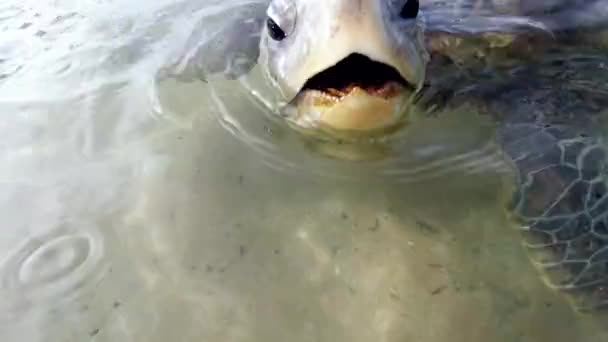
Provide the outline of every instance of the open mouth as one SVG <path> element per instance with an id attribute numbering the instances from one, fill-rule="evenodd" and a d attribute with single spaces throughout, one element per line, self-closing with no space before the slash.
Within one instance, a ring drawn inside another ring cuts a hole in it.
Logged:
<path id="1" fill-rule="evenodd" d="M 388 98 L 399 94 L 405 88 L 411 87 L 395 68 L 383 63 L 377 62 L 361 54 L 354 53 L 350 55 L 335 65 L 321 72 L 308 80 L 303 87 L 300 93 L 309 92 L 318 92 L 322 93 L 329 99 L 337 100 L 349 94 L 356 89 L 363 90 L 370 95 Z"/>
<path id="2" fill-rule="evenodd" d="M 294 100 L 298 112 L 297 121 L 304 126 L 325 126 L 333 129 L 355 131 L 369 131 L 393 125 L 397 122 L 404 111 L 405 98 L 412 93 L 414 88 L 403 78 L 397 70 L 389 65 L 375 61 L 361 54 L 353 53 L 333 66 L 315 75 L 306 82 Z"/>

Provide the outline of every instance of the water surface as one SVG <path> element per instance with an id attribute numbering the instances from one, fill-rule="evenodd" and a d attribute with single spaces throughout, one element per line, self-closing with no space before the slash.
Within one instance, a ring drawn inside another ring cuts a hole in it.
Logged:
<path id="1" fill-rule="evenodd" d="M 223 1 L 160 1 L 144 4 L 132 0 L 68 1 L 5 2 L 0 8 L 0 134 L 0 214 L 0 341 L 467 341 L 599 341 L 608 338 L 603 318 L 575 313 L 561 295 L 546 288 L 526 256 L 519 235 L 503 210 L 512 190 L 512 175 L 493 140 L 492 124 L 467 107 L 456 113 L 425 118 L 391 148 L 397 157 L 363 163 L 326 158 L 328 154 L 348 154 L 348 148 L 309 142 L 267 112 L 262 99 L 252 95 L 259 70 L 243 80 L 186 83 L 157 78 L 159 70 L 186 39 L 200 18 L 228 6 Z"/>

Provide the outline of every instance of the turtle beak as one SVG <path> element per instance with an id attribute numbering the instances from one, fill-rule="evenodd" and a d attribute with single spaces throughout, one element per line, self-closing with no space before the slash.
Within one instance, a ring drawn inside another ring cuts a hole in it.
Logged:
<path id="1" fill-rule="evenodd" d="M 318 11 L 317 25 L 326 29 L 307 27 L 312 32 L 318 32 L 307 46 L 308 53 L 290 73 L 290 88 L 300 90 L 293 102 L 297 108 L 299 123 L 309 126 L 324 125 L 335 129 L 365 131 L 384 127 L 396 121 L 404 111 L 404 99 L 423 84 L 426 62 L 428 58 L 423 47 L 422 32 L 416 19 L 404 20 L 396 16 L 388 1 L 366 0 L 337 0 L 330 2 L 322 11 Z"/>

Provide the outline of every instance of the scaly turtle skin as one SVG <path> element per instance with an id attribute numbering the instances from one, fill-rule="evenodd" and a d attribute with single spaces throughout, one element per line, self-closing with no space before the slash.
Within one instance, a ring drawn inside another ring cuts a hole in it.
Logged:
<path id="1" fill-rule="evenodd" d="M 510 68 L 508 81 L 484 81 L 472 75 L 455 79 L 448 84 L 456 83 L 468 90 L 455 96 L 449 89 L 443 89 L 445 106 L 455 106 L 462 102 L 473 103 L 498 123 L 500 145 L 517 172 L 516 192 L 510 209 L 514 218 L 520 225 L 525 245 L 535 266 L 540 269 L 546 283 L 551 287 L 566 292 L 576 308 L 582 312 L 608 308 L 608 145 L 605 140 L 608 109 L 608 59 L 602 51 L 580 52 L 599 35 L 597 30 L 608 9 L 608 3 L 596 0 L 555 0 L 547 2 L 521 0 L 509 2 L 513 6 L 507 9 L 505 2 L 501 2 L 503 13 L 532 16 L 544 22 L 557 36 L 555 40 L 544 41 L 543 46 L 530 49 L 529 53 L 538 53 L 538 48 L 556 52 L 542 55 L 534 63 Z M 475 9 L 482 11 L 499 10 L 490 1 L 476 1 Z M 430 74 L 439 74 L 452 60 L 446 63 Z M 477 49 L 489 49 L 481 43 Z M 507 43 L 500 49 L 510 48 Z M 461 39 L 454 36 L 445 39 Z"/>
<path id="2" fill-rule="evenodd" d="M 521 66 L 511 71 L 509 80 L 484 80 L 474 75 L 456 77 L 452 82 L 441 81 L 444 87 L 455 82 L 466 91 L 455 94 L 448 88 L 434 90 L 434 95 L 442 98 L 445 110 L 466 103 L 479 109 L 481 113 L 491 116 L 497 124 L 499 144 L 516 171 L 516 190 L 510 210 L 521 229 L 526 247 L 533 262 L 541 271 L 547 284 L 566 293 L 576 310 L 587 311 L 608 307 L 608 156 L 605 121 L 608 109 L 608 59 L 602 55 L 577 56 L 548 58 L 542 63 Z M 450 67 L 443 65 L 442 70 Z"/>
<path id="3" fill-rule="evenodd" d="M 333 72 L 325 81 L 352 76 L 336 73 L 336 69 L 344 68 L 343 60 L 361 66 L 362 54 L 377 62 L 367 64 L 370 68 L 385 63 L 377 72 L 384 72 L 387 65 L 418 90 L 417 108 L 423 108 L 440 103 L 445 110 L 465 103 L 473 105 L 496 122 L 499 143 L 516 172 L 516 191 L 510 211 L 521 229 L 532 262 L 540 269 L 547 284 L 565 293 L 578 310 L 597 310 L 608 306 L 608 150 L 603 131 L 608 109 L 608 59 L 596 48 L 585 48 L 587 40 L 608 15 L 608 3 L 604 0 L 471 0 L 453 1 L 431 0 L 422 1 L 420 14 L 416 0 L 274 0 L 243 4 L 229 12 L 235 24 L 225 26 L 212 39 L 195 43 L 201 32 L 196 32 L 173 73 L 182 75 L 221 72 L 233 79 L 246 72 L 259 61 L 287 100 L 307 91 L 305 83 L 324 73 Z M 362 106 L 380 96 L 368 90 L 367 95 L 353 95 Z M 358 35 L 379 40 L 367 45 L 357 41 Z M 325 99 L 324 90 L 316 84 L 313 95 Z M 332 49 L 322 49 L 316 38 L 332 43 Z M 499 73 L 503 77 L 486 77 L 489 71 Z M 353 94 L 352 88 L 344 88 L 345 97 Z M 352 122 L 332 121 L 353 128 Z M 361 121 L 359 116 L 355 124 L 368 125 L 370 121 Z M 338 111 L 344 116 L 348 119 L 348 111 Z M 459 92 L 452 91 L 456 83 Z"/>

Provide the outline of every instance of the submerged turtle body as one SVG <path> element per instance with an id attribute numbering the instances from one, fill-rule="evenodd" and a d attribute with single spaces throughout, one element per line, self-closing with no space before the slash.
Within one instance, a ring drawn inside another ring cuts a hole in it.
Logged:
<path id="1" fill-rule="evenodd" d="M 591 311 L 608 307 L 608 143 L 605 139 L 608 114 L 608 58 L 600 55 L 573 56 L 559 55 L 544 61 L 510 69 L 509 80 L 489 80 L 471 75 L 457 77 L 453 80 L 465 91 L 454 94 L 451 89 L 434 89 L 433 94 L 442 98 L 445 110 L 465 103 L 478 109 L 481 114 L 490 116 L 497 124 L 498 142 L 515 171 L 516 191 L 508 209 L 521 231 L 525 246 L 533 263 L 540 270 L 547 285 L 566 294 L 575 308 L 581 311 Z M 443 81 L 444 87 L 452 83 Z"/>
<path id="2" fill-rule="evenodd" d="M 190 58 L 180 60 L 178 73 L 195 71 L 205 73 L 222 71 L 230 77 L 238 77 L 259 61 L 270 79 L 289 102 L 304 94 L 312 96 L 312 107 L 320 105 L 340 106 L 341 97 L 336 100 L 334 92 L 351 96 L 352 88 L 328 89 L 322 87 L 346 84 L 342 78 L 365 72 L 365 67 L 374 68 L 392 82 L 419 93 L 415 107 L 423 108 L 440 103 L 443 108 L 456 107 L 463 103 L 472 104 L 496 123 L 499 144 L 516 172 L 516 191 L 510 211 L 521 230 L 525 245 L 548 285 L 565 293 L 579 310 L 608 309 L 608 144 L 604 138 L 604 121 L 608 115 L 608 57 L 603 57 L 600 50 L 584 46 L 592 31 L 608 17 L 608 3 L 604 0 L 466 0 L 461 1 L 423 0 L 420 5 L 416 0 L 273 0 L 245 4 L 230 13 L 235 22 L 247 17 L 246 24 L 229 25 L 215 39 L 199 44 L 185 54 Z M 358 76 L 356 85 L 370 96 L 387 97 L 377 77 Z M 367 106 L 366 97 L 354 97 L 347 110 L 337 107 L 342 125 L 350 112 L 365 113 L 358 105 Z M 350 127 L 362 124 L 361 131 L 374 127 L 374 121 L 359 117 L 345 123 Z M 333 43 L 332 47 L 319 50 L 315 38 Z M 361 44 L 359 35 L 379 39 L 371 45 Z M 345 63 L 356 63 L 349 73 L 339 72 Z M 502 76 L 488 79 L 488 69 Z M 259 50 L 251 41 L 261 41 Z M 360 86 L 366 80 L 374 84 Z M 226 56 L 223 61 L 212 56 Z M 457 83 L 459 92 L 452 91 Z"/>

